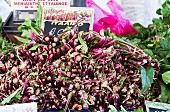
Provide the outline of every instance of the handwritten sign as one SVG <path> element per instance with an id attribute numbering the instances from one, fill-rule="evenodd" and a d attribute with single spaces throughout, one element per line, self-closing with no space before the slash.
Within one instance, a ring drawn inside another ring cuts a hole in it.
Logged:
<path id="1" fill-rule="evenodd" d="M 38 3 L 41 3 L 42 6 L 49 7 L 70 7 L 70 0 L 11 0 L 11 7 L 14 9 L 30 10 L 34 10 L 38 8 L 37 5 L 38 7 Z"/>
<path id="2" fill-rule="evenodd" d="M 55 36 L 59 35 L 67 26 L 72 27 L 77 23 L 75 22 L 59 22 L 56 24 L 51 21 L 45 21 L 45 25 L 44 32 L 48 37 L 50 35 L 48 34 L 53 34 Z M 85 32 L 89 31 L 90 25 L 90 23 L 81 23 L 81 25 L 78 25 L 78 30 L 81 31 L 85 31 Z"/>
<path id="3" fill-rule="evenodd" d="M 42 27 L 44 30 L 46 35 L 49 36 L 49 34 L 52 34 L 56 36 L 62 32 L 66 27 L 72 27 L 76 25 L 77 23 L 78 28 L 79 31 L 88 31 L 93 29 L 93 28 L 94 10 L 91 8 L 83 8 L 72 7 L 68 8 L 44 8 L 43 13 L 43 22 Z M 78 22 L 76 21 L 80 21 L 81 22 L 76 23 Z"/>
<path id="4" fill-rule="evenodd" d="M 33 102 L 34 103 L 30 103 L 18 104 L 12 105 L 0 106 L 0 112 L 37 112 L 37 103 Z"/>
<path id="5" fill-rule="evenodd" d="M 145 101 L 146 108 L 147 112 L 170 112 L 170 104 L 162 103 L 157 102 Z"/>

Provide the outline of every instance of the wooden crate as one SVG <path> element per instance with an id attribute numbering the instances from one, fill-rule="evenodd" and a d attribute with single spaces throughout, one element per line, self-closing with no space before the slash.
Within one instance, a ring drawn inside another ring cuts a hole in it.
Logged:
<path id="1" fill-rule="evenodd" d="M 21 42 L 17 40 L 14 36 L 18 36 L 21 37 L 21 32 L 19 31 L 17 31 L 17 27 L 13 26 L 3 26 L 2 32 L 3 30 L 3 36 L 8 38 L 8 40 L 14 43 L 19 45 L 22 44 Z"/>

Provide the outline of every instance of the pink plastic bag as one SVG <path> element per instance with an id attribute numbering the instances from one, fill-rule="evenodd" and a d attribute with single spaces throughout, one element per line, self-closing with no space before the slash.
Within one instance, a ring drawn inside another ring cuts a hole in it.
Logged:
<path id="1" fill-rule="evenodd" d="M 102 4 L 102 7 L 99 6 L 95 3 L 97 2 L 101 2 L 101 0 L 100 1 L 96 0 L 86 0 L 86 3 L 87 7 L 91 7 L 94 8 L 95 13 L 94 18 L 94 25 L 93 30 L 98 32 L 103 29 L 106 30 L 108 28 L 110 28 L 111 32 L 115 33 L 117 35 L 126 36 L 132 33 L 132 34 L 136 35 L 137 34 L 136 30 L 135 30 L 130 22 L 127 18 L 124 11 L 123 10 L 114 0 L 110 0 L 106 3 L 104 4 L 108 7 L 104 7 Z"/>

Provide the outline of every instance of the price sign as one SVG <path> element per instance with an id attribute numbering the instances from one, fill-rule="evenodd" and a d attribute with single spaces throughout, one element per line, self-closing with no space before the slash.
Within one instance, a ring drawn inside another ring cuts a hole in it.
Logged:
<path id="1" fill-rule="evenodd" d="M 18 104 L 12 105 L 0 106 L 0 112 L 37 112 L 37 103 L 33 102 L 34 103 L 30 103 Z"/>
<path id="2" fill-rule="evenodd" d="M 55 23 L 51 21 L 45 21 L 45 25 L 44 32 L 48 37 L 50 35 L 48 34 L 53 34 L 55 36 L 59 35 L 67 26 L 71 27 L 75 27 L 73 26 L 77 23 L 75 22 L 59 22 Z M 80 22 L 82 23 L 78 24 L 78 30 L 81 31 L 85 31 L 85 32 L 89 31 L 90 25 L 90 23 L 86 23 Z"/>
<path id="3" fill-rule="evenodd" d="M 161 103 L 157 102 L 145 101 L 146 108 L 147 112 L 170 112 L 170 104 Z"/>
<path id="4" fill-rule="evenodd" d="M 49 34 L 52 34 L 56 36 L 62 32 L 66 27 L 72 27 L 76 25 L 77 23 L 78 28 L 79 31 L 88 31 L 93 29 L 93 28 L 94 10 L 91 8 L 83 8 L 72 7 L 68 8 L 44 8 L 43 17 L 43 22 L 42 26 L 44 30 L 46 35 L 49 36 Z M 79 23 L 76 22 L 79 21 L 81 22 L 77 22 Z M 79 20 L 83 20 L 81 21 Z"/>

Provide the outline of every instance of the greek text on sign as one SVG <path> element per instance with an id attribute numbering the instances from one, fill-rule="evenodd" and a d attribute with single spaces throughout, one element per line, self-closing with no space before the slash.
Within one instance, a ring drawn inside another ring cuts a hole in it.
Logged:
<path id="1" fill-rule="evenodd" d="M 22 9 L 29 10 L 37 9 L 38 3 L 39 2 L 40 2 L 42 6 L 51 7 L 69 7 L 70 5 L 70 0 L 11 0 L 11 6 L 15 9 L 20 9 L 24 10 Z"/>
<path id="2" fill-rule="evenodd" d="M 56 36 L 60 34 L 66 27 L 73 27 L 77 24 L 79 32 L 80 31 L 84 31 L 86 32 L 93 29 L 94 11 L 94 9 L 90 8 L 77 7 L 63 8 L 45 7 L 44 6 L 43 15 L 42 29 L 44 29 L 46 35 L 48 36 L 52 34 L 52 35 Z"/>

